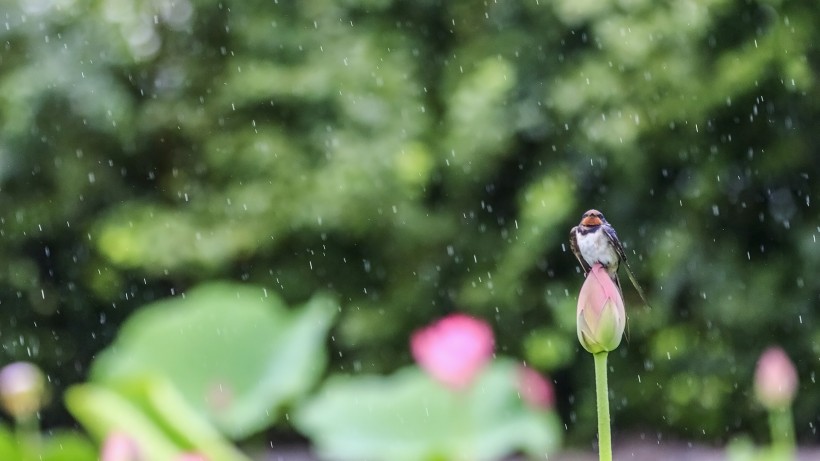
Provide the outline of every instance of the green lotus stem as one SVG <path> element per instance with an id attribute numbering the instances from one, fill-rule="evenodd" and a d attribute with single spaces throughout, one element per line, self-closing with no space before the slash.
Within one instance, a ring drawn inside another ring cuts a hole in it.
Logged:
<path id="1" fill-rule="evenodd" d="M 794 427 L 791 409 L 788 405 L 781 408 L 775 409 L 769 411 L 769 423 L 771 434 L 771 441 L 773 447 L 789 451 L 793 451 L 796 445 L 795 442 Z"/>
<path id="2" fill-rule="evenodd" d="M 35 414 L 16 419 L 16 433 L 18 448 L 20 454 L 23 461 L 33 461 L 41 458 L 38 456 L 40 441 L 39 422 Z"/>
<path id="3" fill-rule="evenodd" d="M 607 369 L 607 358 L 608 352 L 604 351 L 593 354 L 595 366 L 595 377 L 597 404 L 598 428 L 599 456 L 599 461 L 612 461 L 610 418 L 608 394 Z"/>

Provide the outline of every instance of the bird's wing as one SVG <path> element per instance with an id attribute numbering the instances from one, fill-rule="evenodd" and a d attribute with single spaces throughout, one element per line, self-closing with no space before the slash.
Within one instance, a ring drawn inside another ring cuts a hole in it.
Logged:
<path id="1" fill-rule="evenodd" d="M 643 301 L 647 306 L 651 307 L 646 298 L 645 292 L 639 284 L 627 261 L 624 249 L 613 227 L 611 226 L 603 226 L 604 233 L 616 251 L 620 261 L 624 264 L 619 264 L 619 266 L 623 266 L 627 273 L 628 277 Z"/>
<path id="2" fill-rule="evenodd" d="M 588 272 L 589 272 L 590 268 L 589 264 L 585 261 L 580 252 L 577 241 L 577 225 L 571 229 L 569 238 L 571 251 L 579 262 L 584 272 L 585 277 Z"/>
<path id="3" fill-rule="evenodd" d="M 624 249 L 613 227 L 609 225 L 603 225 L 602 228 L 603 231 L 612 246 L 616 251 L 620 261 L 626 262 L 626 257 Z"/>

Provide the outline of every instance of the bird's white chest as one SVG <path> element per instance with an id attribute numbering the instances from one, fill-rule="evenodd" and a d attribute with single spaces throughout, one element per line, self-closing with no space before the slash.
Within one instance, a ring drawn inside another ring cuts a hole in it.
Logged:
<path id="1" fill-rule="evenodd" d="M 604 266 L 609 267 L 613 266 L 617 268 L 618 256 L 615 250 L 602 230 L 598 230 L 584 234 L 578 231 L 576 237 L 579 251 L 586 262 L 591 266 L 596 263 L 600 263 Z"/>

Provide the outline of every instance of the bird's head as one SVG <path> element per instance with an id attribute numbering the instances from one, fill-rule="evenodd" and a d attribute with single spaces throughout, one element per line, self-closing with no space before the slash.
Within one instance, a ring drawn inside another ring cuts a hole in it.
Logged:
<path id="1" fill-rule="evenodd" d="M 582 214 L 581 225 L 589 227 L 594 227 L 599 226 L 607 222 L 606 221 L 603 215 L 599 210 L 591 209 Z"/>

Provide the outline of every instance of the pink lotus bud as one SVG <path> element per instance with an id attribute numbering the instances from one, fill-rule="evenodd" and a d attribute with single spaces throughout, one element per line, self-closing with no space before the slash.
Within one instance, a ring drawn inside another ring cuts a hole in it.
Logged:
<path id="1" fill-rule="evenodd" d="M 591 353 L 596 353 L 615 350 L 620 343 L 625 328 L 626 318 L 624 303 L 619 289 L 604 267 L 597 263 L 591 268 L 579 293 L 577 308 L 577 335 L 582 346 Z"/>
<path id="2" fill-rule="evenodd" d="M 7 412 L 16 419 L 26 419 L 35 416 L 42 406 L 45 400 L 45 379 L 39 368 L 29 362 L 15 362 L 4 367 L 0 372 L 0 401 Z"/>
<path id="3" fill-rule="evenodd" d="M 141 461 L 140 451 L 135 441 L 127 434 L 120 432 L 112 432 L 106 437 L 101 450 L 100 461 Z"/>
<path id="4" fill-rule="evenodd" d="M 767 409 L 772 410 L 790 406 L 794 398 L 798 385 L 798 376 L 793 364 L 785 352 L 779 347 L 769 347 L 759 358 L 754 378 L 755 393 L 758 399 Z"/>
<path id="5" fill-rule="evenodd" d="M 520 394 L 523 400 L 534 407 L 546 409 L 552 407 L 555 398 L 552 384 L 539 373 L 531 368 L 522 365 L 518 370 L 518 385 Z"/>
<path id="6" fill-rule="evenodd" d="M 411 351 L 417 363 L 433 377 L 452 389 L 459 390 L 466 388 L 485 364 L 492 358 L 494 341 L 492 330 L 484 321 L 462 314 L 454 314 L 414 333 L 411 339 Z"/>
<path id="7" fill-rule="evenodd" d="M 208 459 L 202 455 L 197 453 L 185 453 L 176 457 L 173 461 L 208 461 Z"/>

